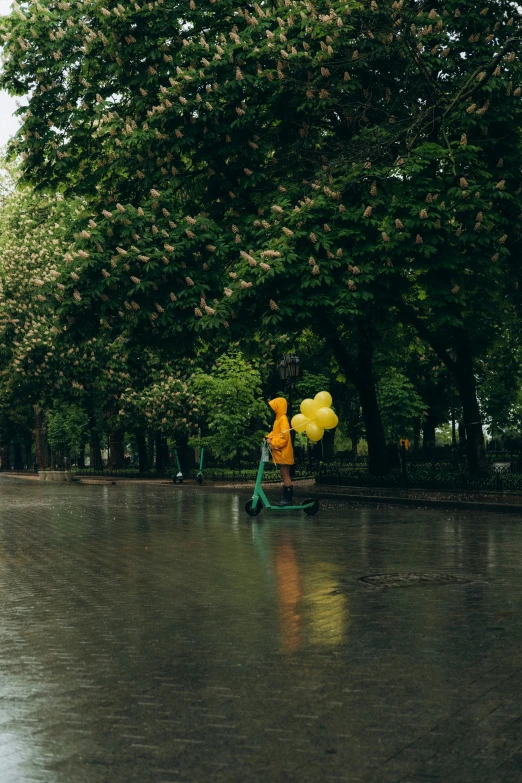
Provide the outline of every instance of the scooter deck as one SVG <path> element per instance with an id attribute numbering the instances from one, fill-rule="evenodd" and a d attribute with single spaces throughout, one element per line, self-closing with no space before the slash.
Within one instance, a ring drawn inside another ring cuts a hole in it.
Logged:
<path id="1" fill-rule="evenodd" d="M 312 502 L 299 505 L 280 505 L 282 506 L 275 505 L 271 505 L 265 506 L 265 509 L 271 511 L 283 511 L 298 510 L 302 510 L 305 508 L 309 508 L 313 506 Z"/>

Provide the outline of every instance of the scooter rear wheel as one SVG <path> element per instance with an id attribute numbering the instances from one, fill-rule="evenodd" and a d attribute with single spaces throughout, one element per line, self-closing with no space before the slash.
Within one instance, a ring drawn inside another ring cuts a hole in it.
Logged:
<path id="1" fill-rule="evenodd" d="M 246 513 L 250 516 L 257 516 L 261 512 L 262 506 L 259 500 L 255 506 L 253 505 L 253 501 L 251 498 L 245 505 L 245 509 Z"/>
<path id="2" fill-rule="evenodd" d="M 303 511 L 308 515 L 315 515 L 319 510 L 320 505 L 318 500 L 310 498 L 303 501 L 303 507 L 304 505 Z M 306 505 L 310 503 L 312 505 Z"/>

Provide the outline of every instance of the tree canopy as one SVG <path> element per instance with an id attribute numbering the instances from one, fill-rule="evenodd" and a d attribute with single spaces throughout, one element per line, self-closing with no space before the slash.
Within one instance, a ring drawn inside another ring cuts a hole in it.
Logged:
<path id="1" fill-rule="evenodd" d="M 179 360 L 199 347 L 264 330 L 265 334 L 311 329 L 324 341 L 360 397 L 374 472 L 386 470 L 385 436 L 376 386 L 375 356 L 398 323 L 415 331 L 444 363 L 460 394 L 472 469 L 484 468 L 482 422 L 476 384 L 479 365 L 504 338 L 506 327 L 519 328 L 518 259 L 522 205 L 520 10 L 509 0 L 486 1 L 480 9 L 468 0 L 329 2 L 306 0 L 265 0 L 258 3 L 161 0 L 150 3 L 39 2 L 20 5 L 1 24 L 6 58 L 0 84 L 29 99 L 20 112 L 22 126 L 9 149 L 20 161 L 22 183 L 61 194 L 70 213 L 60 239 L 60 273 L 55 279 L 39 278 L 54 299 L 52 316 L 75 342 L 85 338 L 116 346 L 119 339 Z"/>

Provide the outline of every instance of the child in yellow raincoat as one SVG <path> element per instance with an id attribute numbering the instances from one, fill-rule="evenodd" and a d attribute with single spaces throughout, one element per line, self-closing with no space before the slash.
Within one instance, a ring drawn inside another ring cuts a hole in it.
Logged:
<path id="1" fill-rule="evenodd" d="M 283 483 L 283 496 L 282 505 L 293 505 L 293 489 L 290 469 L 294 462 L 294 455 L 291 437 L 290 436 L 290 424 L 287 417 L 287 401 L 283 398 L 275 398 L 268 403 L 275 413 L 276 417 L 272 430 L 266 437 L 272 449 L 272 456 L 274 461 L 279 467 L 281 476 Z"/>

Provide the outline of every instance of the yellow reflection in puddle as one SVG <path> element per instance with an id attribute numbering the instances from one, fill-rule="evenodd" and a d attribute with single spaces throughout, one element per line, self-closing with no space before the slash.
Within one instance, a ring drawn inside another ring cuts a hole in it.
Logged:
<path id="1" fill-rule="evenodd" d="M 299 562 L 290 536 L 285 536 L 278 543 L 274 550 L 274 566 L 283 646 L 287 652 L 294 652 L 301 647 L 305 638 L 307 644 L 328 647 L 336 647 L 344 642 L 349 625 L 349 609 L 347 595 L 341 590 L 338 578 L 339 567 L 325 562 L 303 564 Z"/>
<path id="2" fill-rule="evenodd" d="M 349 609 L 347 595 L 341 590 L 338 578 L 339 567 L 323 562 L 306 565 L 302 573 L 303 592 L 302 609 L 306 622 L 307 640 L 309 644 L 332 647 L 342 644 L 345 639 L 349 624 Z"/>
<path id="3" fill-rule="evenodd" d="M 301 617 L 298 611 L 298 604 L 301 597 L 299 566 L 296 554 L 290 536 L 285 536 L 275 548 L 274 554 L 275 558 L 274 568 L 275 572 L 283 644 L 287 652 L 294 652 L 301 646 Z"/>

